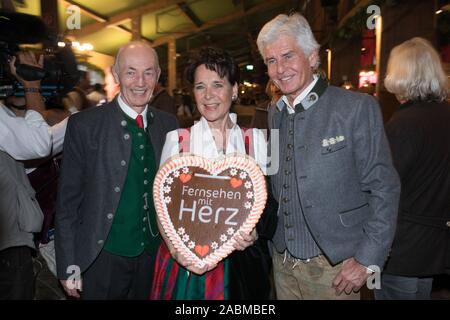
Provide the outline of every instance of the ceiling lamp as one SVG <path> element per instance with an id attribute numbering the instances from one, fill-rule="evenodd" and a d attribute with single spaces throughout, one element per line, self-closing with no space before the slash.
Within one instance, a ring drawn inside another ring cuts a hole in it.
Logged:
<path id="1" fill-rule="evenodd" d="M 94 50 L 94 46 L 93 45 L 89 43 L 85 43 L 81 44 L 77 41 L 73 41 L 72 43 L 72 47 L 77 50 L 80 51 L 90 51 Z"/>

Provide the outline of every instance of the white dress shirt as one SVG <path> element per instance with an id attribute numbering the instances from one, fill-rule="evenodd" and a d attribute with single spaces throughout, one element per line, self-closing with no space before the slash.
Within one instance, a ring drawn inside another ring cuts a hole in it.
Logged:
<path id="1" fill-rule="evenodd" d="M 286 96 L 284 94 L 281 99 L 288 106 L 287 110 L 289 114 L 291 114 L 295 113 L 295 106 L 303 100 L 310 92 L 313 88 L 317 81 L 318 81 L 319 77 L 318 75 L 314 74 L 313 77 L 313 81 L 295 98 L 293 102 L 293 105 L 290 104 Z"/>
<path id="2" fill-rule="evenodd" d="M 52 150 L 52 155 L 55 155 L 61 152 L 62 152 L 63 148 L 64 138 L 66 130 L 69 117 L 66 117 L 66 118 L 49 128 L 52 134 L 53 143 Z"/>
<path id="3" fill-rule="evenodd" d="M 217 160 L 224 156 L 224 153 L 219 151 L 214 140 L 212 132 L 206 119 L 203 117 L 194 125 L 190 128 L 190 153 L 212 160 Z M 229 114 L 230 119 L 234 124 L 228 137 L 227 145 L 225 153 L 227 155 L 235 153 L 242 154 L 246 154 L 244 138 L 241 129 L 236 123 L 237 116 L 233 113 Z M 258 129 L 252 129 L 254 157 L 256 161 L 260 166 L 264 172 L 267 164 L 267 145 L 266 140 L 262 131 Z M 173 130 L 167 134 L 161 157 L 160 166 L 171 157 L 179 154 L 179 139 L 178 130 Z"/>
<path id="4" fill-rule="evenodd" d="M 118 103 L 122 111 L 129 117 L 133 119 L 137 119 L 136 118 L 139 114 L 124 102 L 120 94 L 118 97 Z M 148 128 L 147 127 L 147 117 L 146 117 L 148 109 L 148 105 L 147 105 L 142 113 L 140 113 L 143 117 L 144 129 Z"/>
<path id="5" fill-rule="evenodd" d="M 4 105 L 0 104 L 0 150 L 5 152 L 15 159 L 22 160 L 41 158 L 49 155 L 52 147 L 52 138 L 49 126 L 38 112 L 32 110 L 28 110 L 24 117 L 18 117 Z"/>

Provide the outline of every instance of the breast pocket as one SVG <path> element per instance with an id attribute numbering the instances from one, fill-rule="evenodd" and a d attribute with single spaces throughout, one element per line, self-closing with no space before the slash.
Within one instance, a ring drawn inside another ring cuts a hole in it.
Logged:
<path id="1" fill-rule="evenodd" d="M 322 147 L 322 152 L 320 152 L 324 155 L 333 153 L 337 151 L 342 150 L 347 146 L 345 142 L 338 142 L 340 143 L 333 144 L 326 147 Z"/>

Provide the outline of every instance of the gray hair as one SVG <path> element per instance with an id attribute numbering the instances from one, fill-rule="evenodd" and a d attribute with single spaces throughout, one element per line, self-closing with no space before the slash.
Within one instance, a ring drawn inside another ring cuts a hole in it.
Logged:
<path id="1" fill-rule="evenodd" d="M 429 41 L 422 38 L 416 37 L 402 43 L 392 49 L 389 57 L 386 77 L 384 81 L 385 86 L 388 91 L 396 95 L 399 100 L 419 100 L 436 99 L 442 101 L 447 98 L 449 91 L 449 83 L 438 54 Z"/>
<path id="2" fill-rule="evenodd" d="M 259 34 L 257 40 L 258 49 L 264 60 L 265 59 L 264 52 L 266 45 L 277 40 L 280 34 L 282 34 L 293 37 L 296 40 L 298 47 L 302 49 L 305 57 L 309 57 L 314 51 L 318 51 L 320 47 L 315 38 L 308 22 L 300 13 L 295 13 L 290 15 L 282 14 L 279 15 L 264 25 Z M 319 58 L 314 69 L 317 69 L 320 63 Z"/>
<path id="3" fill-rule="evenodd" d="M 120 62 L 120 58 L 123 52 L 124 51 L 129 48 L 134 47 L 144 47 L 149 48 L 152 52 L 154 56 L 156 65 L 160 71 L 159 60 L 158 56 L 155 50 L 151 45 L 144 41 L 140 40 L 134 40 L 136 41 L 131 41 L 121 47 L 118 51 L 115 58 L 115 62 L 113 67 L 115 72 L 118 74 L 120 69 L 119 62 Z"/>

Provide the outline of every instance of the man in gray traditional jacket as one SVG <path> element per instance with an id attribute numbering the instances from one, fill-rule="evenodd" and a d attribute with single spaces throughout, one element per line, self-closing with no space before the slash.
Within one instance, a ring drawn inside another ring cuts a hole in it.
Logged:
<path id="1" fill-rule="evenodd" d="M 305 18 L 299 14 L 279 15 L 263 27 L 257 39 L 258 46 L 268 70 L 269 77 L 284 95 L 269 113 L 269 128 L 279 130 L 280 163 L 278 172 L 271 177 L 274 196 L 279 200 L 278 225 L 273 239 L 274 249 L 274 278 L 278 299 L 359 299 L 358 291 L 373 271 L 379 271 L 383 266 L 393 239 L 395 229 L 400 189 L 399 178 L 392 164 L 389 146 L 386 139 L 380 110 L 377 101 L 370 96 L 355 93 L 331 86 L 316 72 L 319 64 L 318 45 Z"/>

